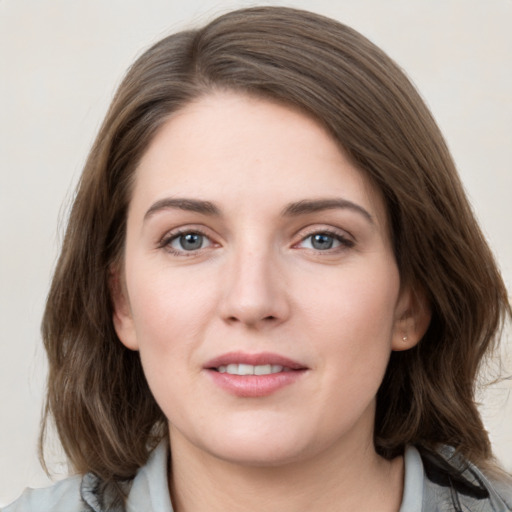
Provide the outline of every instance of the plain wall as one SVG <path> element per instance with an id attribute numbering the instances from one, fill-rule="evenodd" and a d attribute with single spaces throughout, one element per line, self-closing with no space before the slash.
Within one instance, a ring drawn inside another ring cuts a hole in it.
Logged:
<path id="1" fill-rule="evenodd" d="M 36 441 L 44 390 L 45 360 L 39 333 L 39 323 L 70 199 L 88 150 L 114 91 L 128 65 L 149 45 L 176 29 L 198 25 L 231 8 L 252 5 L 256 2 L 199 0 L 178 1 L 170 0 L 0 0 L 0 318 L 1 324 L 0 363 L 0 506 L 15 498 L 26 485 L 39 486 L 48 482 L 37 462 Z M 406 70 L 430 106 L 451 148 L 474 208 L 500 264 L 508 286 L 512 290 L 512 171 L 512 0 L 300 0 L 285 2 L 265 2 L 315 10 L 353 26 L 387 51 Z M 506 381 L 480 395 L 484 417 L 498 458 L 512 471 L 512 401 L 506 399 L 512 388 Z M 54 462 L 64 461 L 56 448 Z M 66 466 L 58 463 L 55 467 L 61 473 Z"/>

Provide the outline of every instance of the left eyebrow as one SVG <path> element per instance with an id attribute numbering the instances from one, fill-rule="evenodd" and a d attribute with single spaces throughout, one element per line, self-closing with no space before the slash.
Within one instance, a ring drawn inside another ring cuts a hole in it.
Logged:
<path id="1" fill-rule="evenodd" d="M 340 198 L 332 199 L 303 200 L 289 204 L 283 210 L 281 216 L 295 216 L 312 213 L 333 209 L 349 209 L 361 215 L 372 224 L 374 224 L 374 220 L 371 214 L 361 206 L 351 201 Z"/>

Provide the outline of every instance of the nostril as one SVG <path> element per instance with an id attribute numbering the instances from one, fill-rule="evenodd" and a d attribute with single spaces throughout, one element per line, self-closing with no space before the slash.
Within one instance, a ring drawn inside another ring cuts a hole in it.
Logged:
<path id="1" fill-rule="evenodd" d="M 277 317 L 273 315 L 269 315 L 264 317 L 259 320 L 252 320 L 248 319 L 244 320 L 234 315 L 232 315 L 226 318 L 227 322 L 231 323 L 235 323 L 243 321 L 244 322 L 250 324 L 257 323 L 258 321 L 269 322 L 273 322 L 277 320 L 278 319 Z"/>

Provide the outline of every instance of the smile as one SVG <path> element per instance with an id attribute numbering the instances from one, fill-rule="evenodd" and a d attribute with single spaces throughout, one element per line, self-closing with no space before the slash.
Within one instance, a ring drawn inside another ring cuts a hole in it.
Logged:
<path id="1" fill-rule="evenodd" d="M 308 372 L 309 368 L 303 364 L 278 354 L 266 353 L 251 354 L 242 352 L 230 352 L 215 358 L 207 363 L 204 367 L 205 372 L 217 388 L 229 394 L 242 398 L 260 398 L 269 396 L 285 388 L 298 384 Z"/>
<path id="2" fill-rule="evenodd" d="M 226 365 L 222 365 L 217 368 L 218 373 L 227 373 L 231 375 L 238 375 L 242 376 L 249 375 L 267 375 L 274 374 L 282 372 L 287 372 L 292 371 L 290 368 L 275 364 L 258 365 L 244 364 L 230 364 Z"/>

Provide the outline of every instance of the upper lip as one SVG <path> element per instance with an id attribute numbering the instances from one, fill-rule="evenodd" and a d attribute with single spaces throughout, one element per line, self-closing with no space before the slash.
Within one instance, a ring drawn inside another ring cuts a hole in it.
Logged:
<path id="1" fill-rule="evenodd" d="M 259 353 L 230 352 L 221 355 L 210 360 L 204 365 L 204 369 L 210 369 L 231 364 L 244 364 L 256 366 L 263 365 L 279 365 L 293 370 L 306 369 L 306 366 L 289 358 L 277 354 L 265 352 Z"/>

